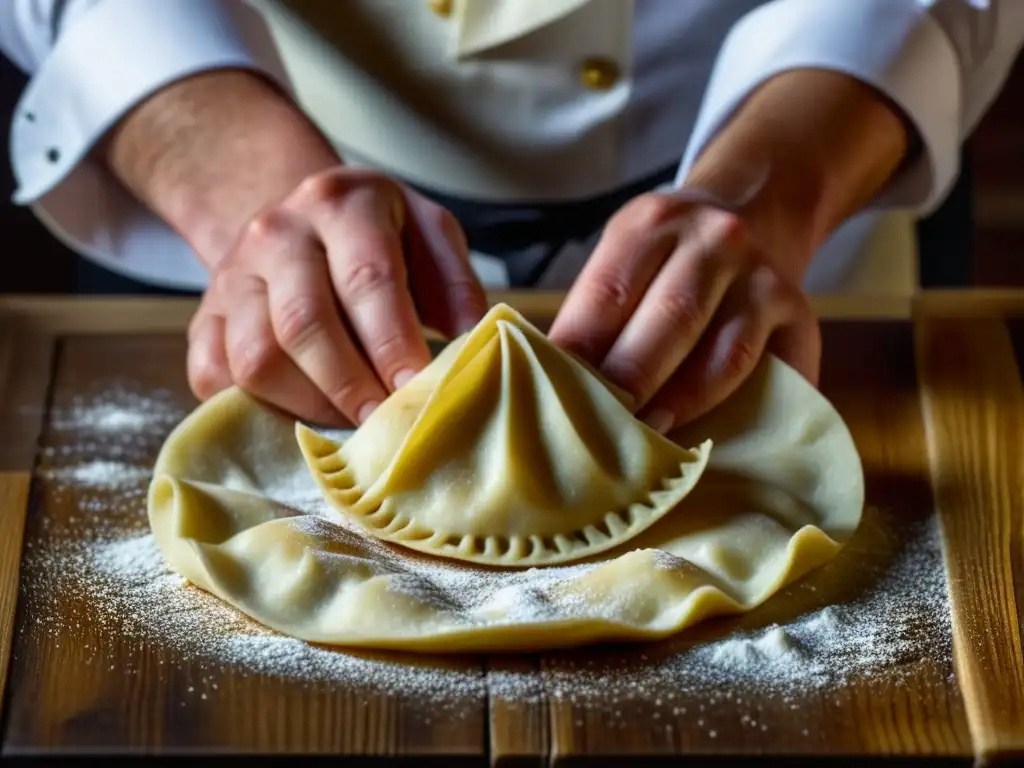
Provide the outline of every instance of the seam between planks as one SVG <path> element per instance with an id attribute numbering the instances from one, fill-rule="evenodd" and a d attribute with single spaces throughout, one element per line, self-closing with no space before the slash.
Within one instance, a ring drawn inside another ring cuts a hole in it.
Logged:
<path id="1" fill-rule="evenodd" d="M 920 319 L 916 324 L 916 345 L 921 384 L 921 396 L 935 501 L 942 529 L 953 626 L 956 672 L 964 702 L 975 753 L 981 759 L 1024 751 L 1024 661 L 1014 571 L 1024 539 L 1024 513 L 1020 507 L 1024 476 L 1016 447 L 1024 430 L 1024 393 L 1008 331 L 1002 320 Z"/>

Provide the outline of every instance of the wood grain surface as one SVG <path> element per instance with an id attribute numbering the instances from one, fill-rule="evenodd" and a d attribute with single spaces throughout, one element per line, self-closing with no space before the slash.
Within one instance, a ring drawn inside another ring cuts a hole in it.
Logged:
<path id="1" fill-rule="evenodd" d="M 595 648 L 544 655 L 421 662 L 481 682 L 480 687 L 458 686 L 443 704 L 376 684 L 255 673 L 187 654 L 139 633 L 112 631 L 117 624 L 81 591 L 53 589 L 54 552 L 87 535 L 106 514 L 143 532 L 145 476 L 166 433 L 194 403 L 185 383 L 183 324 L 189 305 L 173 301 L 146 321 L 148 300 L 126 314 L 94 304 L 78 315 L 48 304 L 28 344 L 11 343 L 22 332 L 0 323 L 0 424 L 19 436 L 0 445 L 0 501 L 5 511 L 30 504 L 14 648 L 8 675 L 4 731 L 4 755 L 94 751 L 119 753 L 268 752 L 333 754 L 359 765 L 365 757 L 416 758 L 420 764 L 578 765 L 672 762 L 685 755 L 701 762 L 716 756 L 944 757 L 962 760 L 1013 755 L 1024 737 L 1020 662 L 1024 571 L 1021 466 L 1017 449 L 1024 419 L 1023 393 L 1003 320 L 986 321 L 977 297 L 932 296 L 916 305 L 929 319 L 946 312 L 952 320 L 922 324 L 917 337 L 921 383 L 915 370 L 914 328 L 904 320 L 826 321 L 822 389 L 846 419 L 863 458 L 868 493 L 864 524 L 840 557 L 744 617 L 710 622 L 674 641 L 641 648 Z M 797 620 L 831 604 L 854 603 L 880 583 L 907 549 L 911 534 L 933 522 L 936 504 L 942 514 L 956 633 L 955 655 L 940 647 L 830 688 L 746 690 L 725 679 L 712 690 L 676 675 L 651 675 L 650 670 L 702 643 Z M 72 416 L 93 398 L 159 399 L 167 418 L 121 439 L 98 439 L 95 426 Z M 62 472 L 101 461 L 129 462 L 140 470 L 136 482 L 116 488 L 80 487 L 61 481 Z M 3 589 L 15 580 L 5 529 L 0 551 L 0 620 L 12 609 Z M 607 690 L 578 693 L 572 681 L 597 669 L 609 673 Z M 1021 295 L 998 295 L 990 305 L 997 316 L 1024 308 Z M 0 302 L 0 316 L 24 316 L 24 310 Z M 894 307 L 875 307 L 867 316 L 887 319 Z M 921 382 L 927 387 L 928 426 L 922 414 Z M 38 460 L 31 494 L 27 474 Z M 527 313 L 540 320 L 541 301 Z"/>
<path id="2" fill-rule="evenodd" d="M 14 633 L 24 529 L 31 479 L 30 473 L 10 472 L 0 472 L 0 696 L 5 691 L 7 675 Z"/>
<path id="3" fill-rule="evenodd" d="M 100 461 L 129 461 L 140 469 L 149 469 L 172 422 L 116 440 L 99 438 L 95 424 L 78 425 L 72 415 L 93 397 L 128 399 L 158 394 L 164 407 L 180 414 L 196 405 L 184 381 L 184 339 L 177 337 L 74 337 L 62 343 L 56 366 L 50 417 L 43 441 L 38 494 L 27 536 L 34 557 L 26 557 L 20 620 L 10 677 L 4 752 L 9 755 L 49 752 L 172 753 L 201 751 L 326 753 L 352 757 L 352 765 L 369 755 L 413 755 L 445 765 L 486 760 L 485 725 L 486 701 L 482 684 L 477 695 L 447 702 L 443 710 L 430 701 L 396 697 L 374 689 L 374 679 L 357 686 L 253 674 L 182 656 L 147 639 L 113 631 L 111 620 L 74 589 L 52 590 L 53 553 L 72 538 L 88 536 L 103 523 L 96 515 L 116 515 L 145 531 L 144 492 L 148 477 L 109 489 L 61 483 L 61 471 Z M 479 659 L 442 662 L 467 675 L 483 675 Z"/>
<path id="4" fill-rule="evenodd" d="M 1000 319 L 973 319 L 921 318 L 917 326 L 919 360 L 937 505 L 946 539 L 957 669 L 976 751 L 981 758 L 1016 756 L 1024 759 L 1024 652 L 1021 641 L 1024 621 L 1024 463 L 1021 458 L 1021 442 L 1024 437 L 1024 399 L 1019 366 L 1006 325 Z"/>
<path id="5" fill-rule="evenodd" d="M 0 324 L 0 700 L 4 696 L 15 628 L 24 531 L 30 495 L 32 472 L 36 460 L 38 440 L 42 426 L 47 398 L 53 349 L 52 337 L 38 332 L 23 323 L 9 320 Z"/>
<path id="6" fill-rule="evenodd" d="M 926 447 L 913 360 L 912 329 L 906 323 L 826 323 L 821 387 L 847 421 L 863 458 L 867 482 L 867 511 L 860 531 L 837 559 L 742 618 L 707 623 L 680 639 L 652 647 L 615 651 L 588 649 L 550 655 L 540 660 L 543 696 L 521 696 L 527 703 L 492 697 L 490 731 L 493 757 L 511 764 L 570 764 L 589 757 L 588 766 L 613 757 L 638 762 L 681 755 L 929 756 L 969 759 L 972 751 L 963 705 L 952 679 L 951 659 L 936 652 L 838 687 L 821 690 L 747 690 L 724 682 L 716 691 L 690 687 L 677 675 L 651 675 L 646 663 L 661 664 L 698 643 L 722 638 L 736 632 L 787 623 L 833 603 L 856 600 L 884 575 L 905 544 L 908 532 L 933 519 Z M 573 676 L 593 667 L 617 670 L 608 688 L 634 690 L 635 696 L 609 692 L 589 697 L 573 693 Z M 488 670 L 497 691 L 508 687 L 507 678 L 517 672 L 504 661 Z"/>

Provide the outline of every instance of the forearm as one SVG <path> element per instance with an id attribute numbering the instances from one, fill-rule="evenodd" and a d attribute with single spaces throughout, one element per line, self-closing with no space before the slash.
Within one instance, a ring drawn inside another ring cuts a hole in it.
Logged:
<path id="1" fill-rule="evenodd" d="M 254 73 L 222 69 L 187 78 L 162 89 L 127 115 L 111 132 L 103 148 L 107 163 L 115 175 L 147 206 L 181 233 L 208 267 L 214 267 L 228 253 L 245 223 L 260 209 L 287 196 L 303 178 L 340 163 L 339 157 L 318 131 L 286 96 Z"/>
<path id="2" fill-rule="evenodd" d="M 838 225 L 878 193 L 904 161 L 917 151 L 915 134 L 907 128 L 899 112 L 876 90 L 846 75 L 822 70 L 791 70 L 767 81 L 751 95 L 699 156 L 685 179 L 685 184 L 707 189 L 740 206 L 755 236 L 787 263 L 780 265 L 795 279 L 799 278 L 816 249 Z"/>

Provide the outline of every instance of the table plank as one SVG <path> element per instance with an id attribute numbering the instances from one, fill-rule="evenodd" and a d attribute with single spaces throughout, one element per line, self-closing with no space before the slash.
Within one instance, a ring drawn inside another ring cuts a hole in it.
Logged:
<path id="1" fill-rule="evenodd" d="M 40 494 L 31 515 L 22 594 L 22 615 L 10 675 L 10 711 L 5 732 L 5 754 L 95 751 L 118 753 L 239 752 L 327 753 L 350 757 L 356 765 L 366 756 L 399 756 L 451 764 L 486 761 L 485 700 L 482 665 L 478 659 L 424 660 L 397 669 L 414 680 L 431 675 L 453 688 L 442 699 L 393 695 L 397 677 L 375 679 L 372 674 L 393 658 L 361 660 L 320 648 L 316 660 L 330 669 L 305 676 L 277 643 L 264 667 L 250 668 L 223 657 L 188 651 L 186 631 L 198 631 L 183 609 L 167 603 L 167 622 L 183 622 L 168 639 L 145 628 L 163 613 L 102 590 L 103 585 L 79 584 L 60 572 L 62 551 L 85 557 L 114 530 L 126 528 L 142 536 L 147 530 L 144 495 L 149 471 L 164 436 L 194 403 L 184 379 L 185 339 L 175 336 L 74 337 L 61 344 L 39 471 Z M 260 670 L 288 666 L 292 673 L 267 674 Z M 119 466 L 122 477 L 114 484 L 109 474 Z M 343 678 L 331 677 L 333 669 L 348 670 Z M 111 404 L 135 408 L 120 411 Z"/>
<path id="2" fill-rule="evenodd" d="M 25 524 L 31 488 L 31 475 L 46 404 L 54 341 L 49 336 L 33 332 L 20 323 L 8 319 L 0 324 L 0 436 L 4 436 L 0 443 L 0 701 L 6 701 L 5 692 L 17 613 L 17 602 Z"/>
<path id="3" fill-rule="evenodd" d="M 38 593 L 23 590 L 24 636 L 18 636 L 11 671 L 6 751 L 17 753 L 84 748 L 123 750 L 306 750 L 354 754 L 462 755 L 480 761 L 489 740 L 496 763 L 534 764 L 624 753 L 634 757 L 679 753 L 918 754 L 970 756 L 969 727 L 986 714 L 965 710 L 943 658 L 901 671 L 899 684 L 887 678 L 848 685 L 835 696 L 811 697 L 789 712 L 773 697 L 744 704 L 766 730 L 736 727 L 737 709 L 707 701 L 698 726 L 692 714 L 653 720 L 654 706 L 630 705 L 614 723 L 585 703 L 557 700 L 550 685 L 577 660 L 610 658 L 608 649 L 548 657 L 541 675 L 530 659 L 490 661 L 487 679 L 499 690 L 507 676 L 527 685 L 526 704 L 491 695 L 489 730 L 483 726 L 484 702 L 475 698 L 442 728 L 432 708 L 387 696 L 364 697 L 325 682 L 304 683 L 257 675 L 243 678 L 225 669 L 213 674 L 197 660 L 176 658 L 174 651 L 131 637 L 111 639 L 107 627 L 72 595 L 63 599 L 66 615 L 80 623 L 70 641 L 39 622 L 44 616 Z M 692 643 L 797 615 L 826 601 L 853 594 L 863 577 L 849 578 L 854 569 L 873 571 L 898 547 L 900 521 L 918 521 L 931 506 L 917 383 L 905 364 L 914 351 L 907 328 L 891 324 L 827 324 L 823 387 L 849 422 L 868 469 L 869 500 L 868 531 L 884 529 L 883 537 L 858 536 L 836 562 L 808 580 L 817 597 L 800 588 L 787 594 L 788 607 L 754 612 L 743 621 L 723 624 L 660 652 L 674 653 Z M 183 380 L 183 340 L 169 337 L 81 338 L 64 344 L 54 402 L 66 411 L 74 395 L 111 385 L 111 373 L 118 373 L 129 393 L 151 393 L 163 387 L 179 413 L 193 404 Z M 69 491 L 50 479 L 43 479 L 33 509 L 28 542 L 43 549 L 73 529 L 75 511 L 113 498 L 111 492 Z M 12 390 L 44 398 L 52 340 L 17 346 L 17 354 L 37 360 L 10 379 L 10 332 L 0 335 L 0 403 L 9 403 Z M 85 433 L 49 423 L 43 472 L 106 458 L 101 447 L 83 445 Z M 1003 581 L 1015 596 L 1018 628 L 1024 580 L 1024 535 L 1019 517 L 1003 544 L 1012 557 Z M 31 465 L 36 453 L 34 437 L 0 446 L 0 471 Z M 150 465 L 169 422 L 156 432 L 125 437 L 139 466 Z M 44 413 L 39 405 L 18 410 L 0 409 L 0 426 L 28 434 Z M 965 343 L 967 351 L 985 358 L 981 335 Z M 976 378 L 944 379 L 947 395 Z M 1004 753 L 1013 747 L 1011 735 L 983 753 Z M 932 337 L 940 349 L 955 322 Z M 1008 484 L 1020 491 L 1020 466 L 1015 466 Z M 1011 728 L 1014 710 L 1003 710 L 1001 725 Z M 200 687 L 217 684 L 207 699 L 197 698 Z M 946 487 L 935 490 L 941 506 Z M 979 584 L 977 571 L 963 572 Z M 128 659 L 130 672 L 115 666 Z M 944 377 L 956 368 L 947 361 Z M 978 475 L 982 463 L 967 467 Z"/>
<path id="4" fill-rule="evenodd" d="M 945 536 L 946 558 L 950 584 L 957 668 L 975 748 L 980 757 L 1024 755 L 1024 652 L 1021 635 L 1024 612 L 1024 471 L 1019 449 L 1024 431 L 1024 390 L 1007 327 L 1000 320 L 923 318 L 918 324 L 918 351 L 937 506 Z"/>
<path id="5" fill-rule="evenodd" d="M 487 683 L 489 694 L 489 745 L 492 765 L 502 768 L 523 768 L 546 765 L 550 744 L 550 718 L 538 658 L 533 656 L 492 657 L 487 663 Z"/>
<path id="6" fill-rule="evenodd" d="M 31 479 L 30 473 L 0 472 L 0 698 L 5 690 L 14 632 L 24 529 Z"/>
<path id="7" fill-rule="evenodd" d="M 913 357 L 912 328 L 906 323 L 826 323 L 822 388 L 847 420 L 863 459 L 867 478 L 868 506 L 860 532 L 834 561 L 743 618 L 710 622 L 672 641 L 638 648 L 576 650 L 543 656 L 541 692 L 522 690 L 517 699 L 507 666 L 492 668 L 491 675 L 513 704 L 491 695 L 492 758 L 526 757 L 555 764 L 594 764 L 625 757 L 639 765 L 680 755 L 727 755 L 944 756 L 970 761 L 972 750 L 963 704 L 954 683 L 952 661 L 938 649 L 918 648 L 918 657 L 905 659 L 868 677 L 851 679 L 839 687 L 802 691 L 734 689 L 726 679 L 711 687 L 693 687 L 683 674 L 658 676 L 649 669 L 700 645 L 737 632 L 788 623 L 831 604 L 855 600 L 877 580 L 906 546 L 907 532 L 934 522 L 927 456 Z M 575 691 L 575 677 L 597 667 L 609 669 L 607 693 Z M 532 724 L 545 712 L 549 715 L 548 733 Z M 941 590 L 941 562 L 937 552 L 933 562 Z M 531 678 L 521 670 L 521 684 L 529 686 Z M 945 622 L 944 604 L 937 611 Z"/>
<path id="8" fill-rule="evenodd" d="M 54 350 L 54 338 L 49 334 L 38 330 L 26 322 L 8 318 L 0 318 L 0 436 L 0 471 L 30 472 L 36 460 L 37 444 L 41 432 L 48 394 Z"/>

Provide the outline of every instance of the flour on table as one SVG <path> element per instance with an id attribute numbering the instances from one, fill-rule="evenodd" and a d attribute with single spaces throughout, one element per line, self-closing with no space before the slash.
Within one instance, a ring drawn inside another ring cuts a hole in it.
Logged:
<path id="1" fill-rule="evenodd" d="M 117 487 L 149 479 L 152 473 L 149 468 L 134 466 L 121 462 L 105 460 L 98 460 L 72 466 L 42 471 L 42 476 L 68 486 L 85 487 Z"/>
<path id="2" fill-rule="evenodd" d="M 951 624 L 939 529 L 934 520 L 907 526 L 905 546 L 869 589 L 855 600 L 831 605 L 805 614 L 784 625 L 774 625 L 705 643 L 686 643 L 684 634 L 677 641 L 686 647 L 671 653 L 659 652 L 656 646 L 609 654 L 584 651 L 554 654 L 544 671 L 544 687 L 549 698 L 566 699 L 583 707 L 589 700 L 605 707 L 631 701 L 674 701 L 694 695 L 711 706 L 724 700 L 753 696 L 775 698 L 794 711 L 808 695 L 838 691 L 854 681 L 880 675 L 897 686 L 924 664 L 951 664 Z M 517 700 L 533 683 L 517 673 L 504 673 L 490 683 L 492 694 Z M 806 581 L 792 585 L 791 590 L 813 589 L 813 584 Z"/>
<path id="3" fill-rule="evenodd" d="M 460 703 L 479 701 L 487 695 L 522 705 L 543 698 L 567 701 L 578 707 L 611 707 L 611 715 L 628 702 L 650 702 L 656 718 L 689 716 L 679 701 L 696 698 L 710 707 L 724 699 L 738 702 L 751 695 L 780 696 L 795 709 L 807 695 L 840 689 L 854 680 L 883 673 L 892 681 L 924 661 L 947 663 L 951 653 L 948 601 L 938 533 L 933 523 L 910 526 L 902 550 L 858 599 L 816 610 L 784 623 L 697 644 L 679 638 L 673 651 L 664 644 L 635 646 L 616 652 L 581 649 L 547 655 L 543 669 L 525 672 L 489 671 L 485 678 L 476 665 L 455 659 L 352 653 L 307 644 L 266 629 L 169 571 L 148 527 L 144 497 L 155 457 L 165 435 L 186 415 L 167 392 L 138 393 L 128 384 L 117 384 L 51 413 L 52 448 L 45 453 L 39 473 L 45 493 L 71 495 L 78 507 L 73 517 L 54 526 L 47 519 L 27 542 L 22 589 L 33 593 L 35 609 L 19 631 L 47 632 L 66 642 L 84 642 L 81 627 L 91 627 L 92 647 L 83 648 L 85 663 L 104 663 L 104 645 L 113 636 L 155 650 L 161 664 L 181 665 L 205 677 L 196 695 L 214 695 L 218 670 L 231 669 L 237 674 L 280 676 L 308 685 L 328 685 L 415 697 L 448 707 L 449 716 L 458 717 Z M 379 568 L 395 573 L 391 590 L 411 592 L 455 611 L 486 604 L 515 621 L 543 615 L 560 583 L 592 566 L 586 564 L 489 574 L 415 555 L 398 555 L 394 548 L 377 542 Z M 303 524 L 322 527 L 333 514 L 307 476 L 282 479 L 267 495 L 309 516 Z M 398 573 L 398 559 L 417 564 L 410 572 Z M 791 590 L 814 590 L 813 584 L 798 582 Z M 690 713 L 699 724 L 705 721 L 699 711 Z"/>
<path id="4" fill-rule="evenodd" d="M 155 390 L 144 393 L 134 391 L 129 382 L 113 382 L 94 395 L 75 396 L 67 403 L 51 409 L 49 425 L 52 429 L 60 431 L 72 430 L 96 435 L 115 436 L 119 433 L 126 435 L 135 435 L 148 432 L 163 433 L 168 426 L 172 427 L 182 418 L 182 410 L 174 405 L 171 393 L 165 390 Z"/>

